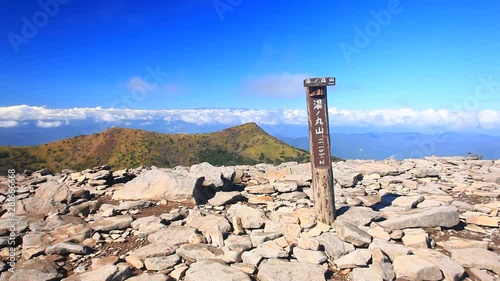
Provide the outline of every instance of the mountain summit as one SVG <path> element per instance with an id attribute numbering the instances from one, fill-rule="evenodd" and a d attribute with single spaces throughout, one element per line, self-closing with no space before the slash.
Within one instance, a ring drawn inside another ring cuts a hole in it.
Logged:
<path id="1" fill-rule="evenodd" d="M 293 147 L 270 135 L 254 123 L 247 123 L 217 132 L 202 134 L 165 134 L 134 129 L 118 128 L 111 128 L 99 133 L 74 137 L 36 146 L 20 147 L 0 147 L 0 166 L 14 168 L 19 171 L 26 169 L 36 170 L 44 167 L 54 171 L 59 171 L 64 168 L 79 170 L 88 167 L 110 164 L 116 169 L 146 165 L 153 165 L 161 167 L 173 167 L 179 165 L 187 166 L 202 162 L 208 162 L 214 165 L 254 164 L 263 162 L 276 164 L 288 161 L 304 162 L 309 160 L 309 155 L 307 151 Z"/>

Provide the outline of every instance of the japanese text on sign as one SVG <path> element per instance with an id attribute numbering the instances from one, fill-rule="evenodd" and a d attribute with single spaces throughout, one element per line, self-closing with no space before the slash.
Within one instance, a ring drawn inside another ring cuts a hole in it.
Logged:
<path id="1" fill-rule="evenodd" d="M 327 135 L 328 131 L 326 127 L 327 121 L 327 110 L 326 105 L 323 98 L 314 98 L 311 103 L 310 112 L 312 116 L 312 136 L 311 140 L 314 144 L 315 149 L 310 153 L 314 153 L 314 161 L 316 167 L 328 167 L 330 159 L 330 151 L 328 146 Z"/>
<path id="2" fill-rule="evenodd" d="M 309 78 L 304 80 L 304 87 L 326 86 L 331 86 L 335 85 L 335 77 L 325 77 L 321 78 Z"/>

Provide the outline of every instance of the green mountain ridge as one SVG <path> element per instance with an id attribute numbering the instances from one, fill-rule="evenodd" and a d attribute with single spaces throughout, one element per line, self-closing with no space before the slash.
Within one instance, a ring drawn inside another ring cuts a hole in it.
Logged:
<path id="1" fill-rule="evenodd" d="M 100 165 L 109 164 L 115 169 L 136 167 L 141 165 L 162 167 L 189 166 L 197 163 L 208 162 L 214 165 L 230 165 L 267 163 L 278 164 L 282 162 L 295 161 L 303 163 L 309 161 L 309 153 L 305 150 L 293 147 L 267 133 L 255 123 L 247 123 L 217 132 L 202 134 L 165 134 L 135 129 L 111 128 L 99 133 L 88 135 L 82 135 L 41 145 L 21 147 L 0 146 L 0 165 L 4 170 L 13 169 L 19 171 L 46 168 L 57 173 L 63 169 L 79 170 Z"/>

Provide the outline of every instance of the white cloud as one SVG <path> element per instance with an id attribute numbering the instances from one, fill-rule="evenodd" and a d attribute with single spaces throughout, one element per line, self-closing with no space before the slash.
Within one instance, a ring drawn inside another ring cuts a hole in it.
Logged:
<path id="1" fill-rule="evenodd" d="M 43 121 L 39 120 L 36 122 L 36 126 L 42 128 L 53 128 L 61 126 L 64 123 L 61 121 Z"/>
<path id="2" fill-rule="evenodd" d="M 298 74 L 283 73 L 279 74 L 271 74 L 263 76 L 249 78 L 244 85 L 243 92 L 247 94 L 262 96 L 287 97 L 296 97 L 305 96 L 305 92 L 304 88 L 300 86 L 303 80 L 311 76 L 307 74 Z"/>
<path id="3" fill-rule="evenodd" d="M 0 128 L 6 128 L 15 127 L 19 125 L 19 122 L 11 120 L 0 120 Z"/>
<path id="4" fill-rule="evenodd" d="M 479 122 L 480 122 L 485 129 L 496 129 L 500 128 L 500 113 L 499 111 L 489 110 L 482 110 L 478 115 Z"/>
<path id="5" fill-rule="evenodd" d="M 305 109 L 285 109 L 275 110 L 253 109 L 213 109 L 155 110 L 121 109 L 104 109 L 100 107 L 91 108 L 52 109 L 36 106 L 19 105 L 0 108 L 0 127 L 7 127 L 20 126 L 20 122 L 37 120 L 37 127 L 51 127 L 60 126 L 73 120 L 93 120 L 97 122 L 112 123 L 122 123 L 134 120 L 149 122 L 156 120 L 163 120 L 167 122 L 182 121 L 199 125 L 210 124 L 225 124 L 230 125 L 254 122 L 264 125 L 288 124 L 293 125 L 307 125 L 307 113 Z M 334 126 L 358 126 L 389 127 L 393 126 L 413 128 L 434 127 L 438 126 L 453 130 L 472 129 L 476 128 L 483 129 L 500 129 L 500 111 L 486 110 L 475 112 L 456 112 L 444 109 L 430 109 L 418 111 L 408 108 L 380 110 L 349 110 L 332 107 L 328 110 L 330 114 L 330 124 Z"/>

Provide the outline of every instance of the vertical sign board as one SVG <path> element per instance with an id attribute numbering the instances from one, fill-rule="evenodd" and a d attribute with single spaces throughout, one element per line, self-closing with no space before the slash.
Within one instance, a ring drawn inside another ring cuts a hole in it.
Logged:
<path id="1" fill-rule="evenodd" d="M 312 172 L 312 185 L 314 196 L 315 208 L 317 219 L 326 224 L 332 224 L 335 219 L 334 192 L 333 187 L 333 176 L 330 147 L 329 121 L 327 99 L 327 86 L 331 86 L 335 85 L 335 77 L 326 77 L 324 78 L 311 78 L 304 80 L 304 86 L 306 89 L 306 95 L 308 114 L 310 149 Z"/>

